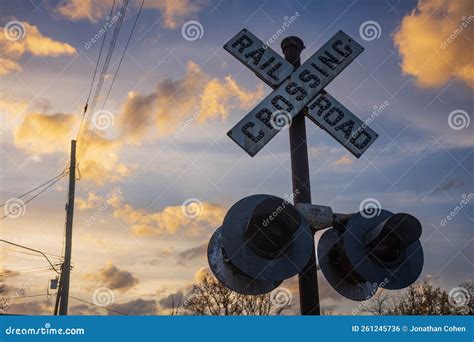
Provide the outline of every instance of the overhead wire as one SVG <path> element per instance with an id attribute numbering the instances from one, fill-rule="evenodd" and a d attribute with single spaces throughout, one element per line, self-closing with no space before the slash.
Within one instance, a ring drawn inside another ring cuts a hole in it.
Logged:
<path id="1" fill-rule="evenodd" d="M 29 255 L 39 257 L 41 257 L 41 255 L 37 254 L 20 251 L 12 249 L 4 248 L 0 248 L 2 250 L 4 250 L 21 254 Z M 64 258 L 58 255 L 54 255 L 47 253 L 44 254 L 49 255 L 53 258 L 61 259 Z"/>
<path id="2" fill-rule="evenodd" d="M 98 305 L 94 303 L 90 302 L 87 301 L 70 295 L 69 298 L 72 298 L 81 302 L 91 305 L 108 310 L 109 311 L 117 313 L 123 315 L 128 316 L 128 314 L 120 311 L 103 306 Z"/>
<path id="3" fill-rule="evenodd" d="M 142 0 L 141 4 L 139 8 L 134 22 L 128 38 L 122 54 L 120 59 L 115 73 L 104 101 L 102 106 L 102 110 L 104 109 L 112 89 L 121 66 L 123 60 L 127 50 L 138 21 L 141 12 L 144 4 L 144 0 Z"/>
<path id="4" fill-rule="evenodd" d="M 144 4 L 144 0 L 142 0 L 141 4 L 138 10 L 137 14 L 125 46 L 120 59 L 112 80 L 107 93 L 104 100 L 101 110 L 104 110 L 106 104 L 109 97 L 118 74 L 123 60 L 125 56 L 127 50 L 135 29 L 142 10 Z M 90 139 L 87 141 L 82 153 L 83 157 L 86 151 L 90 141 Z M 91 134 L 92 137 L 94 133 L 95 132 L 96 128 L 94 125 Z"/>
<path id="5" fill-rule="evenodd" d="M 0 242 L 4 242 L 4 243 L 8 244 L 21 248 L 38 253 L 44 256 L 44 257 L 48 262 L 54 271 L 59 274 L 60 272 L 55 268 L 50 260 L 45 254 L 45 253 L 39 250 L 29 247 L 12 242 L 7 240 L 1 239 L 0 238 Z"/>
<path id="6" fill-rule="evenodd" d="M 67 169 L 66 169 L 58 175 L 37 186 L 36 187 L 21 195 L 14 197 L 14 198 L 18 199 L 22 198 L 27 195 L 46 185 L 51 182 L 67 173 Z M 0 207 L 4 207 L 7 203 L 8 202 L 3 202 L 5 203 L 0 204 Z"/>
<path id="7" fill-rule="evenodd" d="M 86 103 L 84 109 L 76 139 L 77 140 L 79 140 L 80 135 L 84 120 L 86 116 L 90 98 L 95 80 L 102 53 L 105 43 L 107 35 L 108 29 L 105 32 L 101 45 L 95 68 L 88 95 Z M 113 11 L 115 6 L 115 0 L 113 0 L 113 3 L 110 11 L 109 18 L 112 18 Z"/>
<path id="8" fill-rule="evenodd" d="M 107 52 L 99 79 L 97 83 L 96 89 L 92 100 L 90 112 L 94 112 L 98 99 L 100 95 L 103 84 L 115 47 L 125 15 L 129 1 L 130 0 L 124 0 L 121 8 L 119 13 L 121 14 L 119 19 L 115 27 L 111 41 Z M 85 125 L 84 131 L 84 135 L 86 135 L 86 140 L 90 140 L 92 137 L 92 133 L 88 135 L 87 133 L 90 125 L 91 119 L 88 119 Z M 79 155 L 78 160 L 80 160 L 83 154 L 84 149 L 82 147 L 82 143 L 79 146 Z"/>
<path id="9" fill-rule="evenodd" d="M 32 197 L 25 201 L 21 203 L 20 203 L 19 207 L 16 207 L 8 211 L 4 216 L 0 217 L 0 220 L 6 219 L 7 218 L 13 213 L 17 210 L 26 206 L 26 204 L 27 204 L 49 189 L 53 186 L 67 174 L 65 173 L 59 178 L 57 178 L 57 179 Z"/>

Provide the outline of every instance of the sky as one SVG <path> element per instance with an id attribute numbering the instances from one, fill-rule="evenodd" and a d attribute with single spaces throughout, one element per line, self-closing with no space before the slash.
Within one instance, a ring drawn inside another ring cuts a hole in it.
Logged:
<path id="1" fill-rule="evenodd" d="M 114 314 L 93 304 L 102 304 L 130 314 L 168 314 L 171 297 L 188 293 L 192 285 L 207 268 L 207 242 L 231 205 L 246 196 L 262 193 L 283 197 L 291 193 L 291 169 L 287 128 L 282 131 L 252 159 L 225 134 L 272 90 L 223 48 L 224 44 L 244 27 L 264 41 L 275 40 L 269 46 L 279 53 L 282 38 L 297 34 L 306 44 L 301 56 L 304 61 L 341 29 L 365 48 L 364 52 L 325 89 L 361 119 L 366 120 L 380 136 L 358 160 L 327 133 L 306 120 L 312 203 L 331 206 L 336 213 L 354 213 L 368 201 L 394 212 L 408 212 L 421 221 L 425 265 L 419 281 L 429 281 L 448 290 L 473 277 L 473 234 L 474 125 L 469 123 L 473 112 L 474 62 L 474 3 L 468 0 L 376 1 L 292 1 L 146 0 L 120 65 L 120 61 L 142 1 L 130 0 L 108 70 L 101 69 L 113 33 L 120 19 L 118 0 L 110 16 L 112 0 L 25 0 L 0 3 L 0 197 L 4 214 L 19 201 L 18 196 L 61 173 L 68 165 L 70 142 L 80 131 L 73 240 L 70 314 Z M 62 178 L 44 193 L 0 221 L 1 239 L 47 252 L 54 264 L 63 253 L 67 177 Z M 6 243 L 0 244 L 0 281 L 14 298 L 9 305 L 7 313 L 52 314 L 55 290 L 48 290 L 50 280 L 56 277 L 44 258 Z M 331 288 L 319 271 L 321 309 L 349 315 L 360 303 L 347 300 Z M 297 283 L 294 277 L 282 284 L 292 292 L 294 304 L 298 305 Z M 107 34 L 93 89 L 91 85 L 105 30 Z M 88 121 L 80 123 L 89 96 Z M 95 86 L 102 77 L 103 89 L 95 98 Z"/>

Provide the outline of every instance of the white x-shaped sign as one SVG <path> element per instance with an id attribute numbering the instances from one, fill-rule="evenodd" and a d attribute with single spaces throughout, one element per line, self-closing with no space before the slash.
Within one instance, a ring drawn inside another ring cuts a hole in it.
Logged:
<path id="1" fill-rule="evenodd" d="M 330 95 L 323 89 L 363 51 L 362 47 L 341 30 L 308 59 L 305 63 L 295 70 L 291 64 L 270 48 L 248 30 L 244 29 L 224 45 L 225 49 L 250 69 L 274 90 L 230 130 L 227 134 L 252 157 L 264 146 L 295 116 L 303 110 L 307 117 L 324 129 L 352 153 L 359 158 L 376 139 L 379 136 L 362 121 Z"/>

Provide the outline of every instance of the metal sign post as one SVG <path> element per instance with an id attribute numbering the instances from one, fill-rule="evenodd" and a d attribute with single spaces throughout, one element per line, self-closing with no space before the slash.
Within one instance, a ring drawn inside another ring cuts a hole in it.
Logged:
<path id="1" fill-rule="evenodd" d="M 320 127 L 325 130 L 354 155 L 359 158 L 378 137 L 376 133 L 323 89 L 363 51 L 363 47 L 342 31 L 338 32 L 306 61 L 301 65 L 300 54 L 304 46 L 303 41 L 297 37 L 289 37 L 283 40 L 281 44 L 285 59 L 244 28 L 225 44 L 224 48 L 245 65 L 274 90 L 228 132 L 228 136 L 251 156 L 255 156 L 279 131 L 290 123 L 289 128 L 294 203 L 311 203 L 311 194 L 305 124 L 305 115 Z M 316 259 L 315 255 L 314 234 L 308 233 L 306 238 L 310 241 L 311 253 L 308 263 L 299 270 L 300 307 L 302 315 L 320 315 Z"/>
<path id="2" fill-rule="evenodd" d="M 294 197 L 294 204 L 303 203 L 312 203 L 311 196 L 309 170 L 306 135 L 305 120 L 304 115 L 296 115 L 293 119 L 292 123 L 289 127 L 289 133 L 291 160 L 292 180 L 292 185 Z M 311 241 L 311 255 L 307 264 L 298 276 L 299 282 L 300 310 L 302 315 L 320 315 L 317 270 L 314 240 L 314 235 L 310 234 L 307 238 Z M 282 41 L 281 46 L 286 60 L 292 64 L 295 70 L 301 65 L 300 58 L 301 51 L 305 48 L 302 40 L 297 37 L 288 37 Z"/>

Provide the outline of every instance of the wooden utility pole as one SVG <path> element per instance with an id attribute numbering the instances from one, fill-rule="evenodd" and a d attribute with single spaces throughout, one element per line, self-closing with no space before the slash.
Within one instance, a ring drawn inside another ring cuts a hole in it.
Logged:
<path id="1" fill-rule="evenodd" d="M 64 261 L 61 274 L 60 285 L 58 292 L 60 296 L 59 301 L 59 315 L 67 315 L 68 311 L 69 288 L 70 282 L 71 259 L 72 249 L 72 238 L 73 218 L 74 210 L 75 188 L 76 152 L 76 140 L 71 140 L 71 151 L 69 173 L 69 180 L 68 201 L 66 207 L 66 218 L 65 241 L 65 252 Z"/>
<path id="2" fill-rule="evenodd" d="M 292 181 L 294 200 L 294 204 L 301 203 L 311 203 L 311 194 L 307 145 L 305 122 L 305 117 L 303 113 L 299 113 L 293 119 L 289 129 L 291 159 Z M 315 255 L 314 236 L 309 237 L 313 242 L 311 256 L 308 263 L 299 275 L 300 311 L 302 315 L 319 315 L 320 311 L 316 259 Z M 292 36 L 284 39 L 281 44 L 285 59 L 293 65 L 295 70 L 301 65 L 300 58 L 300 54 L 304 47 L 303 41 L 300 38 Z"/>

